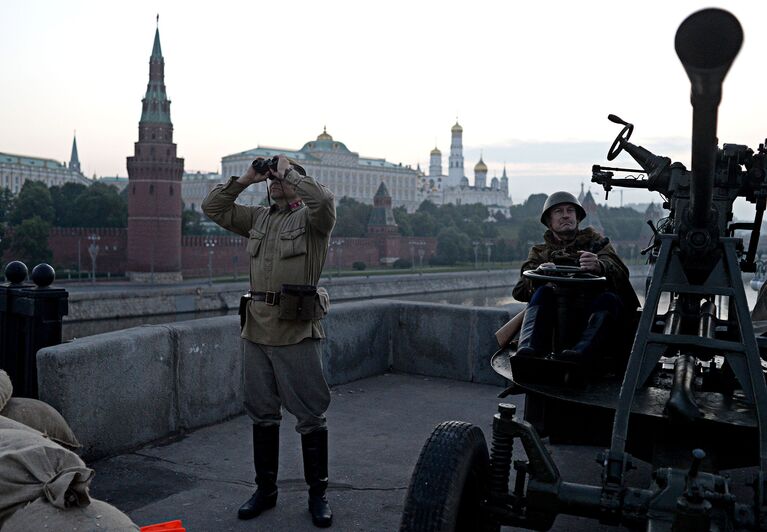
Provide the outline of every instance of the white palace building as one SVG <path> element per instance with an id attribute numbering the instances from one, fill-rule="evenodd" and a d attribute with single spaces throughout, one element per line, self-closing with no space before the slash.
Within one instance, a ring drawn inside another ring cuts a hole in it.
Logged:
<path id="1" fill-rule="evenodd" d="M 394 164 L 383 159 L 361 157 L 347 148 L 345 144 L 334 139 L 325 129 L 317 138 L 306 143 L 298 150 L 267 147 L 259 147 L 223 157 L 221 164 L 223 178 L 242 175 L 256 157 L 268 158 L 283 153 L 299 162 L 308 173 L 330 188 L 338 198 L 349 197 L 366 204 L 371 204 L 380 183 L 384 183 L 392 198 L 392 207 L 404 206 L 411 213 L 426 199 L 438 205 L 449 204 L 469 204 L 480 203 L 488 207 L 491 216 L 497 212 L 509 217 L 510 212 L 509 179 L 504 168 L 502 178 L 493 177 L 488 183 L 487 178 L 488 168 L 482 159 L 474 166 L 474 185 L 470 187 L 468 178 L 464 174 L 464 165 L 462 139 L 463 128 L 457 123 L 451 129 L 452 137 L 448 173 L 443 176 L 441 152 L 436 148 L 431 152 L 429 174 L 425 176 L 419 166 L 415 169 L 408 165 Z M 258 205 L 266 196 L 266 187 L 263 182 L 248 188 L 249 194 L 240 197 L 240 203 Z M 184 199 L 186 206 L 197 205 L 202 196 L 202 188 L 199 193 Z M 209 189 L 215 185 L 203 176 L 198 176 L 197 188 L 205 183 L 204 188 Z M 193 176 L 185 176 L 191 193 Z"/>

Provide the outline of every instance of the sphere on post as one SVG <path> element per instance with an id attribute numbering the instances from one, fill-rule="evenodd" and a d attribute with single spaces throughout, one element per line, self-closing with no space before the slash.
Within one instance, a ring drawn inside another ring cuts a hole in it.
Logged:
<path id="1" fill-rule="evenodd" d="M 31 275 L 31 279 L 38 288 L 44 288 L 50 286 L 55 279 L 55 271 L 53 267 L 46 263 L 41 263 L 33 268 Z"/>
<path id="2" fill-rule="evenodd" d="M 26 280 L 28 273 L 28 268 L 22 261 L 12 261 L 6 265 L 4 272 L 6 280 L 13 284 L 21 284 Z"/>

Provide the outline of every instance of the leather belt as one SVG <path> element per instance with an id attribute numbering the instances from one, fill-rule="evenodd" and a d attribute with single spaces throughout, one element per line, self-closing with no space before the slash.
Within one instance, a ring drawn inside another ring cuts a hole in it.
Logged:
<path id="1" fill-rule="evenodd" d="M 262 301 L 271 306 L 279 305 L 280 296 L 280 292 L 266 291 L 248 291 L 251 300 L 256 301 Z"/>

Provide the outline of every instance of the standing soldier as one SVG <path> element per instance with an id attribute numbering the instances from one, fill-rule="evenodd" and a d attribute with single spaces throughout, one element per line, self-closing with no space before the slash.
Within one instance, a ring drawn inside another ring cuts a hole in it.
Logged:
<path id="1" fill-rule="evenodd" d="M 282 155 L 269 160 L 257 159 L 244 174 L 214 188 L 203 202 L 202 209 L 210 219 L 226 229 L 248 238 L 247 249 L 250 256 L 250 291 L 241 304 L 241 312 L 245 408 L 253 422 L 253 446 L 257 490 L 238 512 L 239 519 L 249 519 L 276 505 L 280 413 L 281 405 L 297 418 L 296 430 L 301 434 L 304 473 L 309 489 L 309 509 L 315 527 L 330 527 L 332 520 L 332 512 L 325 495 L 328 482 L 328 433 L 324 414 L 330 402 L 329 390 L 323 374 L 321 340 L 325 335 L 319 320 L 327 312 L 329 301 L 326 290 L 316 288 L 326 258 L 330 235 L 336 219 L 333 193 L 307 174 L 300 165 Z M 269 206 L 249 207 L 235 204 L 237 196 L 249 185 L 269 180 L 268 193 L 275 202 Z"/>

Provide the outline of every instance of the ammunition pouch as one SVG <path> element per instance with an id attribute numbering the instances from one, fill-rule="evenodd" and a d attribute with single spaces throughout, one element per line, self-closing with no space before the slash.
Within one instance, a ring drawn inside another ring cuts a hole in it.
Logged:
<path id="1" fill-rule="evenodd" d="M 329 307 L 329 297 L 327 291 L 323 288 L 318 288 L 313 285 L 301 285 L 283 284 L 280 294 L 279 315 L 279 319 L 292 320 L 307 320 L 322 319 L 327 314 Z"/>
<path id="2" fill-rule="evenodd" d="M 243 329 L 245 324 L 247 312 L 247 306 L 251 299 L 250 293 L 249 292 L 240 297 L 238 313 L 240 318 L 240 324 L 241 330 Z"/>

